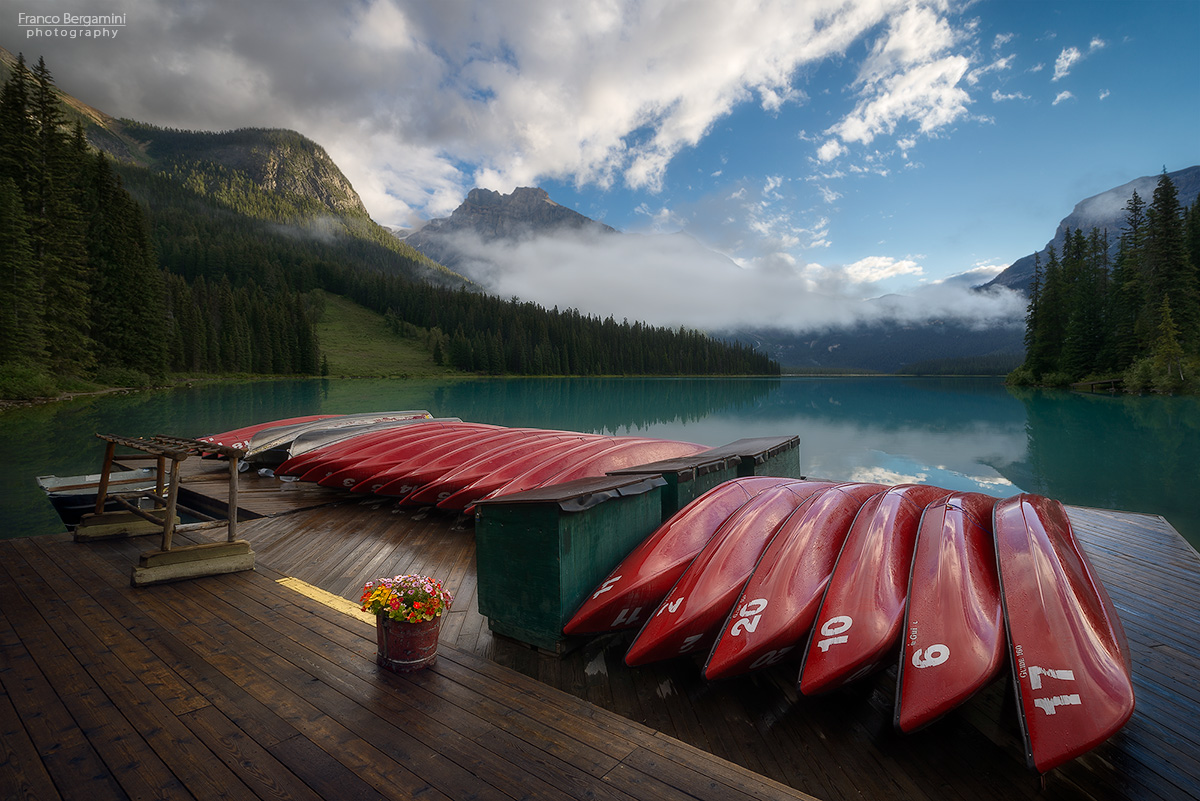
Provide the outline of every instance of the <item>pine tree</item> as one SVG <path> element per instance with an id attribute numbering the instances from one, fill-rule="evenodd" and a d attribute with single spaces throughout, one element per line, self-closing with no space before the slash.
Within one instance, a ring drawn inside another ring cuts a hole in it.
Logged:
<path id="1" fill-rule="evenodd" d="M 14 181 L 6 175 L 0 178 L 0 364 L 13 362 L 36 363 L 43 357 L 40 309 L 42 304 L 29 232 L 29 227 L 20 193 Z"/>
<path id="2" fill-rule="evenodd" d="M 1149 350 L 1159 330 L 1162 301 L 1169 293 L 1175 323 L 1179 328 L 1179 341 L 1186 350 L 1193 352 L 1200 348 L 1200 286 L 1186 246 L 1183 212 L 1179 203 L 1176 188 L 1164 170 L 1155 189 L 1153 199 L 1148 210 L 1143 265 L 1145 290 L 1139 330 L 1146 336 L 1144 347 Z"/>

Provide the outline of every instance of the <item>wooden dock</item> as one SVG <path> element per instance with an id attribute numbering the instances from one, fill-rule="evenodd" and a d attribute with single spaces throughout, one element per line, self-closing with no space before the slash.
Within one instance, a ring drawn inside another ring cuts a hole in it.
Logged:
<path id="1" fill-rule="evenodd" d="M 603 636 L 561 659 L 491 634 L 476 605 L 473 531 L 468 522 L 425 511 L 396 510 L 389 504 L 246 476 L 239 498 L 249 520 L 238 527 L 257 553 L 257 570 L 152 587 L 130 587 L 130 570 L 150 538 L 75 544 L 67 534 L 0 542 L 0 798 L 216 798 L 777 799 L 1172 799 L 1200 797 L 1200 559 L 1161 518 L 1071 507 L 1078 535 L 1120 611 L 1134 656 L 1137 709 L 1128 725 L 1107 743 L 1040 779 L 1025 768 L 1010 678 L 997 682 L 947 718 L 912 736 L 897 735 L 891 725 L 895 671 L 884 672 L 847 690 L 815 699 L 797 695 L 793 666 L 722 683 L 707 683 L 687 658 L 630 670 L 621 661 L 632 634 Z M 374 626 L 276 581 L 289 576 L 344 599 L 356 600 L 365 581 L 408 571 L 441 576 L 457 598 L 443 626 L 437 666 L 403 678 L 374 666 Z M 182 486 L 202 492 L 208 480 L 198 460 Z"/>

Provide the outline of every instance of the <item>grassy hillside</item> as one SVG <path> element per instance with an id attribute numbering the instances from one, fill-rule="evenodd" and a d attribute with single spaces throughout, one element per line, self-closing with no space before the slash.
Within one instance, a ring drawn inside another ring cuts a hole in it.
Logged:
<path id="1" fill-rule="evenodd" d="M 324 312 L 317 326 L 317 333 L 330 376 L 415 377 L 429 377 L 459 375 L 458 371 L 436 365 L 431 355 L 418 340 L 409 339 L 393 332 L 382 315 L 368 310 L 341 296 L 325 293 L 324 298 Z"/>

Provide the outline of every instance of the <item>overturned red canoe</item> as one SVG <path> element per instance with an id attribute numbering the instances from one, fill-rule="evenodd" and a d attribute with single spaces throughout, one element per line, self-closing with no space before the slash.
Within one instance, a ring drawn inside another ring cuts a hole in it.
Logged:
<path id="1" fill-rule="evenodd" d="M 850 483 L 836 485 L 815 494 L 786 519 L 764 551 L 723 626 L 705 664 L 704 675 L 711 680 L 728 678 L 778 663 L 794 654 L 810 632 L 823 594 L 846 536 L 863 503 L 887 490 L 880 484 Z"/>
<path id="2" fill-rule="evenodd" d="M 630 628 L 643 624 L 649 610 L 656 607 L 691 562 L 717 531 L 721 524 L 746 502 L 763 490 L 797 480 L 772 477 L 745 477 L 727 481 L 699 496 L 674 515 L 634 549 L 609 575 L 586 600 L 564 627 L 564 632 L 573 635 L 594 634 Z"/>
<path id="3" fill-rule="evenodd" d="M 323 414 L 310 415 L 294 417 L 259 423 L 224 432 L 198 437 L 199 441 L 208 442 L 244 450 L 249 448 L 250 442 L 254 435 L 269 428 L 294 425 L 336 418 L 343 415 Z"/>
<path id="4" fill-rule="evenodd" d="M 496 429 L 474 424 L 456 424 L 436 429 L 425 429 L 410 436 L 398 436 L 389 447 L 362 458 L 348 458 L 341 462 L 340 468 L 316 480 L 319 485 L 370 493 L 372 484 L 376 486 L 386 482 L 382 480 L 371 482 L 367 480 L 393 468 L 398 464 L 447 443 L 462 443 Z M 315 471 L 309 471 L 305 479 Z"/>
<path id="5" fill-rule="evenodd" d="M 827 692 L 894 662 L 901 634 L 913 552 L 924 506 L 949 496 L 949 490 L 926 485 L 896 485 L 864 503 L 849 532 L 828 585 L 804 654 L 799 687 L 804 694 Z"/>
<path id="6" fill-rule="evenodd" d="M 961 492 L 926 507 L 921 519 L 911 572 L 897 687 L 894 724 L 902 731 L 910 732 L 923 727 L 961 704 L 996 677 L 1003 666 L 1005 637 L 992 531 L 992 508 L 996 500 L 986 494 Z"/>
<path id="7" fill-rule="evenodd" d="M 398 450 L 409 443 L 423 441 L 428 437 L 452 431 L 477 434 L 497 429 L 498 427 L 452 419 L 420 421 L 411 427 L 389 431 L 368 433 L 352 440 L 336 444 L 324 451 L 299 457 L 293 464 L 285 463 L 276 471 L 277 476 L 284 470 L 304 481 L 316 482 L 343 469 Z"/>
<path id="8" fill-rule="evenodd" d="M 380 495 L 405 496 L 403 503 L 410 505 L 437 504 L 465 488 L 478 485 L 493 488 L 507 481 L 513 473 L 526 470 L 532 464 L 543 458 L 550 458 L 559 453 L 593 440 L 594 435 L 545 432 L 521 441 L 509 442 L 502 447 L 485 453 L 425 482 L 418 488 L 414 488 L 410 477 L 404 476 L 376 487 L 373 491 Z M 480 495 L 488 490 L 480 488 Z"/>
<path id="9" fill-rule="evenodd" d="M 996 503 L 994 514 L 994 528 L 1010 657 L 1019 704 L 1020 720 L 1029 767 L 1043 773 L 1090 750 L 1118 731 L 1132 715 L 1135 703 L 1128 643 L 1113 603 L 1075 539 L 1069 518 L 1061 503 L 1041 496 L 1023 494 Z"/>
<path id="10" fill-rule="evenodd" d="M 640 631 L 626 655 L 626 664 L 634 666 L 683 655 L 707 652 L 736 600 L 740 590 L 752 573 L 761 554 L 784 521 L 815 494 L 834 485 L 826 482 L 796 482 L 765 490 L 748 501 L 727 519 L 687 568 Z"/>
<path id="11" fill-rule="evenodd" d="M 403 410 L 405 411 L 375 412 L 343 415 L 332 419 L 274 427 L 261 430 L 251 438 L 245 459 L 248 464 L 264 465 L 270 468 L 278 467 L 289 458 L 289 447 L 298 435 L 318 430 L 331 431 L 390 421 L 432 419 L 432 415 L 424 410 Z"/>
<path id="12" fill-rule="evenodd" d="M 559 483 L 555 477 L 567 469 L 585 463 L 590 459 L 626 442 L 631 442 L 641 438 L 600 436 L 554 455 L 517 466 L 517 470 L 509 470 L 504 484 L 473 500 L 464 510 L 469 512 L 475 501 L 542 487 L 553 479 L 553 483 Z M 647 442 L 659 440 L 641 439 Z"/>
<path id="13" fill-rule="evenodd" d="M 670 440 L 616 437 L 613 447 L 601 451 L 589 457 L 578 460 L 571 466 L 542 482 L 539 486 L 562 483 L 582 478 L 604 476 L 607 472 L 657 461 L 685 456 L 707 450 L 707 446 Z M 516 491 L 510 488 L 511 480 L 499 485 L 489 480 L 485 482 L 478 481 L 437 503 L 438 508 L 455 511 L 466 511 L 477 501 L 485 497 L 494 497 Z"/>
<path id="14" fill-rule="evenodd" d="M 353 456 L 357 459 L 360 452 L 387 442 L 405 433 L 402 429 L 409 429 L 413 432 L 424 430 L 432 430 L 443 425 L 462 423 L 458 418 L 432 418 L 426 419 L 395 421 L 370 425 L 360 429 L 352 428 L 329 437 L 328 441 L 315 448 L 305 449 L 297 454 L 295 447 L 291 456 L 274 470 L 276 476 L 301 477 L 316 465 L 327 464 L 337 459 Z M 308 435 L 302 435 L 295 440 L 302 446 Z M 420 428 L 427 425 L 433 428 Z"/>

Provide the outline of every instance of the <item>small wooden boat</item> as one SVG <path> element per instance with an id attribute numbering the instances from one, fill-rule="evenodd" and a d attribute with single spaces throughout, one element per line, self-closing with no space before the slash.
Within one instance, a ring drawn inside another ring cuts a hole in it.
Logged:
<path id="1" fill-rule="evenodd" d="M 963 492 L 927 506 L 921 518 L 911 571 L 899 670 L 894 723 L 903 732 L 913 732 L 954 709 L 995 678 L 1003 667 L 1005 636 L 992 530 L 992 508 L 996 499 L 983 494 Z"/>
<path id="2" fill-rule="evenodd" d="M 748 501 L 727 519 L 687 568 L 642 628 L 628 650 L 625 660 L 628 665 L 635 666 L 683 655 L 707 653 L 762 552 L 785 520 L 818 492 L 833 485 L 825 482 L 795 482 L 765 490 Z"/>
<path id="3" fill-rule="evenodd" d="M 322 414 L 287 418 L 259 423 L 220 433 L 199 437 L 199 441 L 208 442 L 244 450 L 250 448 L 250 442 L 254 435 L 266 429 L 333 419 L 344 415 Z"/>
<path id="4" fill-rule="evenodd" d="M 616 437 L 614 446 L 583 459 L 547 479 L 540 486 L 563 483 L 584 478 L 603 476 L 609 472 L 652 462 L 691 455 L 709 449 L 708 446 L 670 440 Z M 514 491 L 508 488 L 509 481 L 496 486 L 488 486 L 491 481 L 475 483 L 438 502 L 438 508 L 453 511 L 468 512 L 475 502 L 485 497 L 496 497 Z"/>
<path id="5" fill-rule="evenodd" d="M 82 516 L 95 511 L 102 474 L 92 474 L 60 477 L 51 475 L 37 477 L 36 481 L 65 525 L 71 527 L 78 524 Z M 115 470 L 111 473 L 107 487 L 107 494 L 151 492 L 156 489 L 157 471 L 154 467 L 126 470 Z M 115 499 L 109 497 L 103 509 L 114 512 L 122 508 Z"/>
<path id="6" fill-rule="evenodd" d="M 994 513 L 994 527 L 1009 651 L 1028 765 L 1042 774 L 1082 754 L 1114 735 L 1130 718 L 1135 706 L 1129 646 L 1113 603 L 1075 538 L 1070 521 L 1061 502 L 1035 495 L 1023 494 L 997 502 Z"/>
<path id="7" fill-rule="evenodd" d="M 366 423 L 375 423 L 411 419 L 428 419 L 432 417 L 426 410 L 409 410 L 404 411 L 369 413 L 344 415 L 331 419 L 266 428 L 254 434 L 246 451 L 245 462 L 251 465 L 274 468 L 287 460 L 289 444 L 299 435 L 317 429 L 337 429 L 360 425 Z"/>
<path id="8" fill-rule="evenodd" d="M 894 662 L 901 634 L 913 552 L 924 506 L 946 498 L 951 492 L 935 486 L 908 484 L 895 486 L 865 502 L 850 529 L 823 598 L 804 654 L 799 687 L 805 695 L 830 691 Z"/>
<path id="9" fill-rule="evenodd" d="M 585 601 L 564 627 L 564 633 L 572 635 L 596 634 L 640 626 L 645 620 L 644 615 L 659 604 L 687 567 L 730 515 L 759 492 L 795 480 L 755 476 L 726 481 L 698 497 L 674 515 L 634 549 L 608 576 Z"/>
<path id="10" fill-rule="evenodd" d="M 800 656 L 799 650 L 812 628 L 820 602 L 846 536 L 862 506 L 871 498 L 887 491 L 883 485 L 867 483 L 848 483 L 833 486 L 815 494 L 784 521 L 765 550 L 731 610 L 706 661 L 703 675 L 710 680 L 728 678 L 776 664 L 787 658 Z"/>

